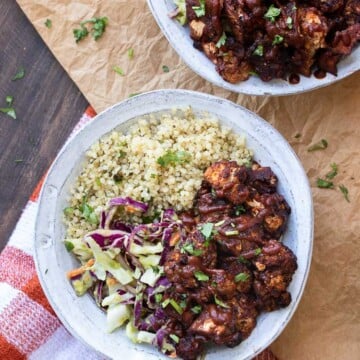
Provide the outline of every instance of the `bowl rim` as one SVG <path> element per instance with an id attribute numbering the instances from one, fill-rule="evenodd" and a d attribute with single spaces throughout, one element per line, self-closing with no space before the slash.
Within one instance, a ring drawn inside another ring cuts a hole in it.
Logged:
<path id="1" fill-rule="evenodd" d="M 147 0 L 148 6 L 161 31 L 165 36 L 169 43 L 178 55 L 191 70 L 204 79 L 213 84 L 221 88 L 240 94 L 260 96 L 284 96 L 301 94 L 328 86 L 345 78 L 360 70 L 360 45 L 357 46 L 357 55 L 353 54 L 356 49 L 350 54 L 347 57 L 349 60 L 350 56 L 358 57 L 359 59 L 348 64 L 348 68 L 338 68 L 338 73 L 336 76 L 329 73 L 326 74 L 325 78 L 317 79 L 309 86 L 303 86 L 304 80 L 306 85 L 312 78 L 312 74 L 310 78 L 299 74 L 300 80 L 299 84 L 290 84 L 288 81 L 280 79 L 274 79 L 268 82 L 264 82 L 257 78 L 251 77 L 247 80 L 232 84 L 222 79 L 215 69 L 215 65 L 201 52 L 197 50 L 197 54 L 196 59 L 199 60 L 203 57 L 207 59 L 209 66 L 204 67 L 198 66 L 194 66 L 194 60 L 188 51 L 183 51 L 186 49 L 191 51 L 188 45 L 182 46 L 181 41 L 174 41 L 172 29 L 171 31 L 169 27 L 177 26 L 171 23 L 175 21 L 167 16 L 159 14 L 158 9 L 162 6 L 166 6 L 170 0 Z M 342 59 L 341 62 L 343 66 L 346 59 Z M 255 84 L 249 84 L 255 80 Z M 211 72 L 208 71 L 211 65 Z"/>
<path id="2" fill-rule="evenodd" d="M 76 144 L 77 138 L 97 122 L 101 121 L 102 118 L 116 109 L 121 108 L 131 103 L 135 106 L 141 106 L 142 99 L 159 95 L 175 97 L 180 94 L 188 97 L 201 99 L 205 101 L 221 103 L 245 114 L 251 115 L 254 119 L 264 125 L 267 129 L 271 131 L 274 137 L 282 140 L 282 146 L 285 146 L 291 155 L 295 158 L 298 167 L 303 179 L 306 192 L 306 199 L 309 209 L 309 232 L 308 247 L 305 271 L 301 278 L 299 291 L 292 300 L 291 305 L 286 317 L 275 334 L 271 338 L 267 339 L 262 346 L 253 351 L 252 356 L 245 357 L 244 360 L 249 360 L 261 352 L 277 339 L 291 319 L 295 312 L 300 302 L 306 285 L 310 270 L 313 248 L 314 226 L 314 210 L 310 184 L 305 171 L 300 160 L 285 138 L 270 124 L 256 114 L 245 108 L 228 100 L 204 93 L 194 91 L 178 89 L 161 89 L 140 94 L 111 106 L 100 113 L 96 116 L 77 133 L 67 141 L 56 157 L 49 170 L 42 186 L 39 198 L 39 204 L 36 218 L 34 242 L 34 257 L 36 270 L 40 281 L 41 286 L 48 300 L 60 321 L 73 336 L 103 356 L 110 356 L 106 354 L 95 345 L 88 342 L 70 325 L 66 317 L 53 298 L 47 284 L 46 272 L 43 266 L 40 252 L 43 245 L 41 242 L 41 231 L 45 224 L 41 217 L 42 213 L 42 209 L 45 197 L 44 192 L 60 160 L 68 147 Z M 120 120 L 112 129 L 132 119 L 129 117 L 124 120 Z M 167 104 L 167 110 L 169 111 L 173 108 L 171 104 Z M 158 112 L 150 111 L 136 117 Z M 105 137 L 106 132 L 97 138 Z M 156 356 L 160 357 L 161 353 Z"/>

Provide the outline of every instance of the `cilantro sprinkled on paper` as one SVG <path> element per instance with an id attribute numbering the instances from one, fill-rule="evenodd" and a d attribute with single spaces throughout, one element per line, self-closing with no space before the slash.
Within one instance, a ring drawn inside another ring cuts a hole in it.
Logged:
<path id="1" fill-rule="evenodd" d="M 168 73 L 170 71 L 168 66 L 167 65 L 163 65 L 162 68 L 162 69 L 164 73 Z"/>
<path id="2" fill-rule="evenodd" d="M 338 167 L 336 163 L 331 163 L 330 165 L 332 169 L 332 170 L 325 175 L 326 179 L 328 180 L 332 180 L 338 173 Z"/>
<path id="3" fill-rule="evenodd" d="M 52 21 L 49 19 L 47 19 L 44 24 L 45 24 L 46 27 L 50 29 L 52 26 Z"/>
<path id="4" fill-rule="evenodd" d="M 123 69 L 118 66 L 114 66 L 113 68 L 113 72 L 114 71 L 118 74 L 122 76 L 126 75 L 125 74 L 123 70 Z"/>
<path id="5" fill-rule="evenodd" d="M 328 143 L 326 139 L 321 139 L 320 141 L 310 146 L 307 150 L 309 152 L 317 151 L 319 150 L 323 150 L 327 148 L 328 147 Z"/>
<path id="6" fill-rule="evenodd" d="M 129 59 L 133 59 L 134 57 L 134 50 L 133 48 L 129 48 L 127 51 L 127 54 Z"/>
<path id="7" fill-rule="evenodd" d="M 347 188 L 345 186 L 341 184 L 340 186 L 339 184 L 339 188 L 342 193 L 343 194 L 346 201 L 349 202 L 350 202 L 349 196 L 349 192 Z"/>
<path id="8" fill-rule="evenodd" d="M 95 17 L 88 20 L 86 20 L 80 23 L 80 29 L 74 29 L 73 32 L 75 39 L 77 43 L 87 37 L 90 32 L 95 41 L 102 37 L 108 23 L 108 18 L 106 17 Z M 91 25 L 89 30 L 87 26 L 89 24 Z"/>
<path id="9" fill-rule="evenodd" d="M 332 181 L 329 181 L 324 179 L 318 178 L 317 181 L 317 186 L 320 188 L 325 188 L 330 189 L 334 187 L 334 185 Z"/>

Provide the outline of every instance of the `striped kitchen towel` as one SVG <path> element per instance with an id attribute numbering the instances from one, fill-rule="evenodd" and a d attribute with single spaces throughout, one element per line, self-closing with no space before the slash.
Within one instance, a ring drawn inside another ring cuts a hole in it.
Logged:
<path id="1" fill-rule="evenodd" d="M 20 360 L 24 359 L 41 360 L 96 360 L 103 358 L 70 335 L 59 320 L 48 302 L 41 288 L 35 269 L 33 254 L 34 225 L 38 207 L 38 198 L 43 181 L 40 181 L 25 208 L 7 245 L 0 255 L 0 360 Z M 70 138 L 95 116 L 94 110 L 89 107 L 71 134 Z M 255 360 L 277 360 L 270 350 L 266 350 L 257 356 Z"/>

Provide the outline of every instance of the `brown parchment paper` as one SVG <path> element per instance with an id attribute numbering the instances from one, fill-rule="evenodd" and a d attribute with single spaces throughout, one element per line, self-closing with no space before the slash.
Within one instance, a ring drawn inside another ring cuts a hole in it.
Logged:
<path id="1" fill-rule="evenodd" d="M 352 360 L 360 358 L 360 214 L 358 207 L 360 203 L 360 107 L 359 72 L 329 87 L 296 96 L 280 97 L 257 97 L 238 95 L 216 87 L 197 76 L 183 63 L 164 38 L 147 7 L 145 0 L 115 0 L 111 1 L 89 0 L 16 0 L 56 57 L 92 105 L 98 112 L 126 98 L 131 94 L 161 88 L 184 88 L 206 92 L 230 99 L 256 112 L 279 130 L 291 144 L 302 161 L 312 184 L 315 210 L 315 230 L 314 249 L 310 276 L 300 305 L 289 325 L 272 347 L 281 360 L 333 359 Z M 96 43 L 90 36 L 79 44 L 75 43 L 72 31 L 80 22 L 94 16 L 108 16 L 109 24 L 104 36 Z M 334 161 L 339 167 L 339 175 L 334 179 L 336 184 L 344 184 L 349 190 L 350 203 L 346 202 L 339 190 L 318 189 L 315 185 L 317 177 L 325 175 Z M 308 146 L 322 138 L 326 138 L 329 144 L 327 150 L 307 153 Z M 123 69 L 126 76 L 120 76 L 111 69 L 116 65 Z M 126 54 L 128 48 L 133 48 L 135 55 L 131 61 Z M 48 29 L 44 24 L 47 18 L 52 21 L 52 28 Z M 166 74 L 162 70 L 164 64 L 171 70 Z M 300 138 L 295 138 L 295 134 L 301 134 Z"/>

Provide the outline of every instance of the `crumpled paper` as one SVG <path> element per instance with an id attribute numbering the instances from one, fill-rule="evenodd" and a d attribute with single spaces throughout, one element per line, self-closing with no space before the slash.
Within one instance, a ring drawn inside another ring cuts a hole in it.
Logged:
<path id="1" fill-rule="evenodd" d="M 162 88 L 183 88 L 211 93 L 234 101 L 257 113 L 279 130 L 292 145 L 304 165 L 312 186 L 315 210 L 315 230 L 314 249 L 310 276 L 301 302 L 292 320 L 272 347 L 281 360 L 325 359 L 348 360 L 358 358 L 360 353 L 360 211 L 356 208 L 360 203 L 360 89 L 360 71 L 331 86 L 296 96 L 276 97 L 258 97 L 235 94 L 212 85 L 191 71 L 181 60 L 161 33 L 144 0 L 115 0 L 111 1 L 89 0 L 17 0 L 48 46 L 91 104 L 98 112 L 126 98 L 131 94 Z M 94 16 L 108 16 L 109 24 L 103 37 L 96 42 L 90 36 L 76 45 L 72 31 L 80 22 Z M 316 178 L 326 176 L 332 162 L 338 164 L 339 174 L 335 177 L 336 189 L 320 189 L 316 187 Z M 308 147 L 323 138 L 330 144 L 325 151 L 307 152 Z M 342 183 L 349 189 L 349 204 L 337 187 Z M 121 76 L 112 70 L 115 65 L 123 69 L 125 75 Z M 130 60 L 126 52 L 131 47 L 134 51 L 134 58 Z M 44 24 L 47 19 L 52 20 L 52 28 L 47 28 Z M 161 69 L 166 64 L 170 71 L 166 73 Z"/>

